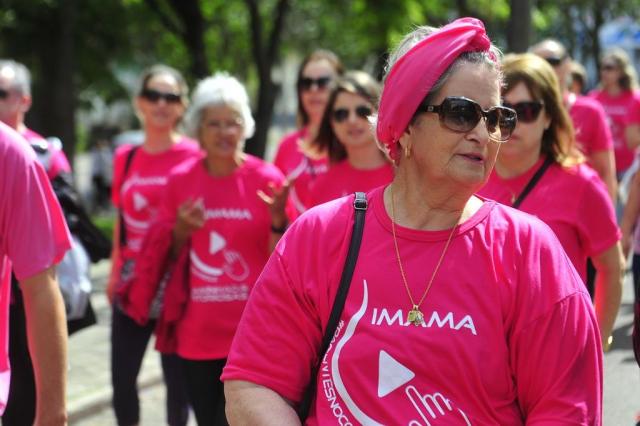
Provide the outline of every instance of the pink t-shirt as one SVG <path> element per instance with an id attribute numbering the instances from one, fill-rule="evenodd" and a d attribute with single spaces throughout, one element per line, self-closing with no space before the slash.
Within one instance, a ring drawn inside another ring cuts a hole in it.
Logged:
<path id="1" fill-rule="evenodd" d="M 426 322 L 420 327 L 405 322 L 411 305 L 402 281 L 395 254 L 390 219 L 384 207 L 381 188 L 370 192 L 363 240 L 349 293 L 332 345 L 320 365 L 315 398 L 307 424 L 380 424 L 515 425 L 532 424 L 600 424 L 602 397 L 602 357 L 599 333 L 589 295 L 552 231 L 544 223 L 528 215 L 489 201 L 457 230 L 430 291 L 421 307 Z M 245 380 L 269 387 L 287 399 L 299 402 L 307 385 L 335 295 L 352 231 L 353 197 L 346 197 L 316 207 L 300 217 L 280 241 L 258 281 L 244 312 L 221 379 L 226 380 Z M 398 244 L 412 295 L 420 299 L 451 231 L 424 232 L 397 226 Z"/>
<path id="2" fill-rule="evenodd" d="M 603 108 L 596 100 L 583 96 L 578 96 L 572 95 L 567 100 L 570 105 L 569 112 L 575 128 L 577 142 L 584 154 L 588 157 L 599 151 L 604 151 L 613 150 L 613 141 L 609 127 L 607 123 L 607 117 Z"/>
<path id="3" fill-rule="evenodd" d="M 194 200 L 202 199 L 206 220 L 204 227 L 192 233 L 190 253 L 190 295 L 185 312 L 177 327 L 177 353 L 184 358 L 198 360 L 226 358 L 233 337 L 250 292 L 270 254 L 269 245 L 271 218 L 267 205 L 257 196 L 258 189 L 268 193 L 270 182 L 280 186 L 284 180 L 282 173 L 274 166 L 247 154 L 245 162 L 228 177 L 214 177 L 208 174 L 202 161 L 191 162 L 177 168 L 170 178 L 161 215 L 174 220 L 179 206 L 189 199 Z"/>
<path id="4" fill-rule="evenodd" d="M 70 247 L 71 238 L 62 212 L 43 168 L 37 161 L 33 150 L 20 135 L 4 124 L 0 122 L 0 415 L 4 410 L 7 399 L 10 376 L 8 356 L 8 310 L 10 295 L 11 269 L 19 280 L 31 277 L 59 262 Z"/>
<path id="5" fill-rule="evenodd" d="M 328 169 L 328 162 L 327 158 L 317 159 L 311 159 L 302 152 L 299 147 L 299 142 L 306 136 L 307 130 L 301 129 L 285 136 L 280 143 L 276 156 L 273 163 L 280 169 L 287 179 L 294 181 L 289 193 L 290 199 L 298 214 L 304 212 L 308 207 L 310 185 L 320 176 L 326 173 Z"/>
<path id="6" fill-rule="evenodd" d="M 607 92 L 600 90 L 595 90 L 590 92 L 589 96 L 599 101 L 603 107 L 608 118 L 608 122 L 610 127 L 614 145 L 616 168 L 616 172 L 619 174 L 627 170 L 633 162 L 636 151 L 628 147 L 625 136 L 625 128 L 631 124 L 640 124 L 640 100 L 630 91 L 624 92 L 618 96 L 614 97 L 610 96 Z"/>
<path id="7" fill-rule="evenodd" d="M 520 210 L 535 215 L 552 228 L 582 279 L 586 280 L 586 263 L 587 257 L 597 256 L 615 244 L 622 236 L 617 224 L 614 208 L 605 186 L 595 171 L 585 164 L 566 168 L 553 163 L 520 206 Z M 478 193 L 483 196 L 510 206 L 527 184 L 543 162 L 542 158 L 529 170 L 520 176 L 510 179 L 502 179 L 494 169 L 487 183 Z"/>
<path id="8" fill-rule="evenodd" d="M 356 191 L 367 192 L 379 186 L 385 186 L 393 180 L 394 173 L 391 164 L 386 163 L 382 166 L 375 169 L 367 170 L 355 169 L 346 159 L 342 162 L 332 165 L 327 173 L 317 179 L 310 187 L 309 195 L 310 199 L 308 205 L 313 206 L 356 192 Z"/>
<path id="9" fill-rule="evenodd" d="M 134 259 L 137 255 L 150 224 L 156 217 L 168 181 L 168 177 L 172 169 L 182 162 L 202 155 L 196 142 L 183 136 L 179 142 L 164 152 L 153 154 L 146 152 L 143 147 L 139 147 L 135 152 L 125 180 L 123 176 L 126 158 L 133 147 L 129 145 L 122 146 L 116 151 L 114 161 L 114 176 L 112 190 L 112 199 L 114 206 L 121 209 L 125 227 L 127 245 L 120 250 L 121 259 Z"/>
<path id="10" fill-rule="evenodd" d="M 59 173 L 71 173 L 71 168 L 68 160 L 61 146 L 52 143 L 39 134 L 28 128 L 27 128 L 20 134 L 30 143 L 45 144 L 48 148 L 47 152 L 43 154 L 37 154 L 38 159 L 46 170 L 49 179 L 54 179 Z"/>

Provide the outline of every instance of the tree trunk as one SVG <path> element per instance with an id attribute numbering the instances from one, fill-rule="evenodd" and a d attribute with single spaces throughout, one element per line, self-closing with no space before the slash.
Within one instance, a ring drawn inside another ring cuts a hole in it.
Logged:
<path id="1" fill-rule="evenodd" d="M 517 53 L 526 51 L 530 45 L 531 33 L 531 7 L 530 0 L 510 0 L 511 12 L 507 29 L 507 46 L 509 51 Z"/>
<path id="2" fill-rule="evenodd" d="M 198 0 L 171 0 L 170 3 L 173 9 L 182 22 L 182 31 L 181 36 L 189 52 L 191 59 L 191 63 L 190 70 L 193 76 L 199 79 L 203 78 L 209 75 L 209 68 L 204 39 L 204 35 L 206 28 L 205 20 Z"/>
<path id="3" fill-rule="evenodd" d="M 246 145 L 246 151 L 253 155 L 263 158 L 266 150 L 268 133 L 271 123 L 275 101 L 279 88 L 273 81 L 271 77 L 272 66 L 279 61 L 279 49 L 284 22 L 289 5 L 288 0 L 279 0 L 276 9 L 274 22 L 265 47 L 262 21 L 256 0 L 246 0 L 251 20 L 251 36 L 253 57 L 257 67 L 260 84 L 258 92 L 257 108 L 254 115 L 256 120 L 256 130 L 254 135 Z"/>

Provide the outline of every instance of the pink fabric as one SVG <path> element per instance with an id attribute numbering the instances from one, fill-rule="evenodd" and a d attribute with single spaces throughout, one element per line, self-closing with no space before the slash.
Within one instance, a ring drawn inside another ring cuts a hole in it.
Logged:
<path id="1" fill-rule="evenodd" d="M 120 263 L 124 259 L 135 259 L 139 252 L 144 237 L 151 223 L 157 216 L 158 210 L 166 188 L 169 174 L 173 168 L 184 161 L 201 157 L 202 155 L 196 142 L 184 136 L 181 141 L 162 153 L 154 154 L 149 154 L 141 147 L 136 151 L 127 173 L 127 177 L 123 180 L 125 160 L 132 147 L 128 145 L 121 147 L 116 151 L 114 161 L 114 177 L 112 189 L 112 200 L 114 205 L 122 210 L 127 240 L 127 245 L 120 250 Z"/>
<path id="2" fill-rule="evenodd" d="M 616 97 L 612 97 L 602 90 L 594 90 L 588 95 L 600 102 L 603 107 L 608 118 L 608 122 L 610 127 L 614 145 L 616 168 L 616 172 L 619 174 L 627 170 L 633 162 L 635 154 L 635 150 L 628 148 L 625 136 L 625 128 L 631 124 L 640 124 L 640 101 L 637 96 L 630 91 L 625 92 Z"/>
<path id="3" fill-rule="evenodd" d="M 609 127 L 607 123 L 607 117 L 603 108 L 597 101 L 588 97 L 581 96 L 577 96 L 570 106 L 569 111 L 572 120 L 576 131 L 576 140 L 582 151 L 587 157 L 599 151 L 608 151 L 613 150 L 613 141 Z"/>
<path id="4" fill-rule="evenodd" d="M 303 212 L 309 207 L 308 203 L 310 195 L 310 187 L 317 178 L 325 174 L 328 169 L 328 158 L 316 159 L 312 159 L 306 156 L 299 148 L 299 143 L 307 134 L 307 129 L 301 129 L 285 136 L 282 140 L 280 144 L 275 158 L 274 163 L 281 171 L 293 184 L 290 189 L 289 197 L 298 215 Z"/>
<path id="5" fill-rule="evenodd" d="M 50 180 L 51 180 L 61 173 L 71 173 L 71 167 L 68 160 L 61 147 L 55 146 L 44 139 L 44 137 L 28 128 L 20 134 L 30 143 L 37 141 L 45 140 L 45 142 L 49 147 L 50 152 L 45 169 Z"/>
<path id="6" fill-rule="evenodd" d="M 381 167 L 369 170 L 362 170 L 356 169 L 346 160 L 331 166 L 328 172 L 324 175 L 318 178 L 311 187 L 309 206 L 314 206 L 358 191 L 367 192 L 379 186 L 385 186 L 391 182 L 394 176 L 393 167 L 389 164 L 385 164 Z"/>
<path id="7" fill-rule="evenodd" d="M 21 136 L 4 124 L 0 122 L 0 413 L 2 413 L 6 404 L 10 377 L 8 357 L 8 310 L 10 294 L 10 275 L 12 268 L 17 278 L 21 280 L 32 276 L 59 262 L 70 247 L 71 238 L 60 207 L 56 199 L 44 169 L 36 160 L 34 152 Z"/>
<path id="8" fill-rule="evenodd" d="M 389 146 L 398 141 L 408 125 L 417 108 L 428 93 L 435 82 L 460 54 L 470 51 L 488 51 L 490 47 L 490 41 L 485 32 L 484 25 L 480 20 L 473 18 L 460 18 L 436 31 L 417 44 L 396 62 L 386 79 L 380 101 L 377 125 L 377 136 L 380 141 Z"/>
<path id="9" fill-rule="evenodd" d="M 395 257 L 389 217 L 384 207 L 381 188 L 368 193 L 370 202 L 360 254 L 342 317 L 333 343 L 321 365 L 315 401 L 307 424 L 425 424 L 430 419 L 446 425 L 600 424 L 602 408 L 602 351 L 595 315 L 587 292 L 552 231 L 538 219 L 489 201 L 457 231 L 423 306 L 426 322 L 423 326 L 408 325 L 404 320 L 411 305 L 403 285 Z M 299 218 L 279 243 L 256 284 L 240 324 L 221 379 L 245 380 L 266 386 L 293 401 L 299 401 L 307 384 L 338 284 L 351 233 L 352 196 L 318 206 Z M 422 294 L 450 231 L 427 232 L 398 227 L 398 241 L 412 294 Z"/>
<path id="10" fill-rule="evenodd" d="M 605 186 L 595 171 L 585 164 L 567 168 L 554 164 L 546 172 L 520 206 L 520 210 L 534 215 L 549 225 L 555 233 L 582 279 L 586 281 L 586 263 L 587 257 L 597 256 L 615 244 L 622 236 L 617 224 L 614 208 Z M 479 192 L 483 196 L 508 205 L 512 204 L 512 198 L 519 195 L 543 161 L 542 157 L 531 169 L 522 175 L 512 179 L 501 179 L 494 169 L 487 183 Z"/>
<path id="11" fill-rule="evenodd" d="M 213 177 L 208 174 L 202 162 L 192 163 L 176 170 L 167 186 L 161 221 L 174 219 L 179 206 L 189 199 L 195 200 L 202 199 L 206 212 L 206 221 L 204 227 L 194 232 L 190 238 L 189 269 L 189 280 L 190 296 L 183 315 L 177 326 L 177 353 L 184 358 L 197 360 L 226 358 L 234 334 L 250 292 L 270 254 L 269 245 L 271 218 L 267 206 L 256 194 L 259 189 L 268 192 L 268 183 L 282 184 L 284 177 L 276 167 L 252 156 L 247 156 L 246 160 L 232 175 L 224 177 Z"/>

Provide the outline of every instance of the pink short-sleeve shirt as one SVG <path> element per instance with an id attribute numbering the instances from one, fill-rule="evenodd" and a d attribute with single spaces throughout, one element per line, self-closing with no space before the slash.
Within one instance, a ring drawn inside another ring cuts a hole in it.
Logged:
<path id="1" fill-rule="evenodd" d="M 4 124 L 0 122 L 0 413 L 4 410 L 7 398 L 9 384 L 8 339 L 8 312 L 10 293 L 11 269 L 19 280 L 33 276 L 59 262 L 70 247 L 70 235 L 61 209 L 54 194 L 45 171 L 37 161 L 33 150 L 20 135 Z"/>

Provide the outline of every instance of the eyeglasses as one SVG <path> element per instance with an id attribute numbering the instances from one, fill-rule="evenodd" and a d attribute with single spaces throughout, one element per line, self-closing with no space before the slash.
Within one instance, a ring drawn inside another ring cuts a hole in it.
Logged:
<path id="1" fill-rule="evenodd" d="M 544 106 L 543 102 L 535 101 L 525 101 L 512 104 L 507 102 L 503 102 L 503 106 L 513 109 L 516 112 L 518 121 L 526 123 L 531 123 L 537 120 Z"/>
<path id="2" fill-rule="evenodd" d="M 322 90 L 328 87 L 332 80 L 332 77 L 328 76 L 324 76 L 315 79 L 308 77 L 303 77 L 299 80 L 298 85 L 301 90 L 306 91 L 310 91 L 314 85 L 318 90 Z"/>
<path id="3" fill-rule="evenodd" d="M 416 112 L 433 112 L 439 115 L 440 122 L 445 128 L 458 133 L 467 133 L 476 127 L 481 119 L 485 118 L 485 124 L 491 140 L 498 142 L 506 142 L 510 137 L 517 123 L 517 119 L 516 112 L 509 108 L 501 106 L 492 107 L 487 110 L 483 110 L 480 105 L 474 101 L 464 97 L 446 97 L 440 105 L 420 105 Z"/>
<path id="4" fill-rule="evenodd" d="M 340 123 L 344 122 L 348 119 L 350 115 L 352 110 L 344 108 L 337 108 L 332 113 L 332 117 L 335 122 Z M 372 109 L 364 105 L 361 105 L 356 107 L 354 111 L 357 117 L 362 118 L 360 119 L 365 119 L 372 114 Z"/>
<path id="5" fill-rule="evenodd" d="M 9 91 L 4 89 L 0 89 L 0 100 L 3 100 L 8 98 L 10 93 L 9 92 Z"/>
<path id="6" fill-rule="evenodd" d="M 180 103 L 182 100 L 181 95 L 173 93 L 168 93 L 159 91 L 152 89 L 144 88 L 140 94 L 141 97 L 153 103 L 156 103 L 160 101 L 160 99 L 164 99 L 168 103 Z"/>
<path id="7" fill-rule="evenodd" d="M 221 132 L 227 130 L 236 131 L 241 129 L 244 123 L 239 119 L 234 120 L 229 120 L 225 121 L 219 120 L 211 120 L 206 122 L 205 125 L 210 129 L 216 132 Z"/>

